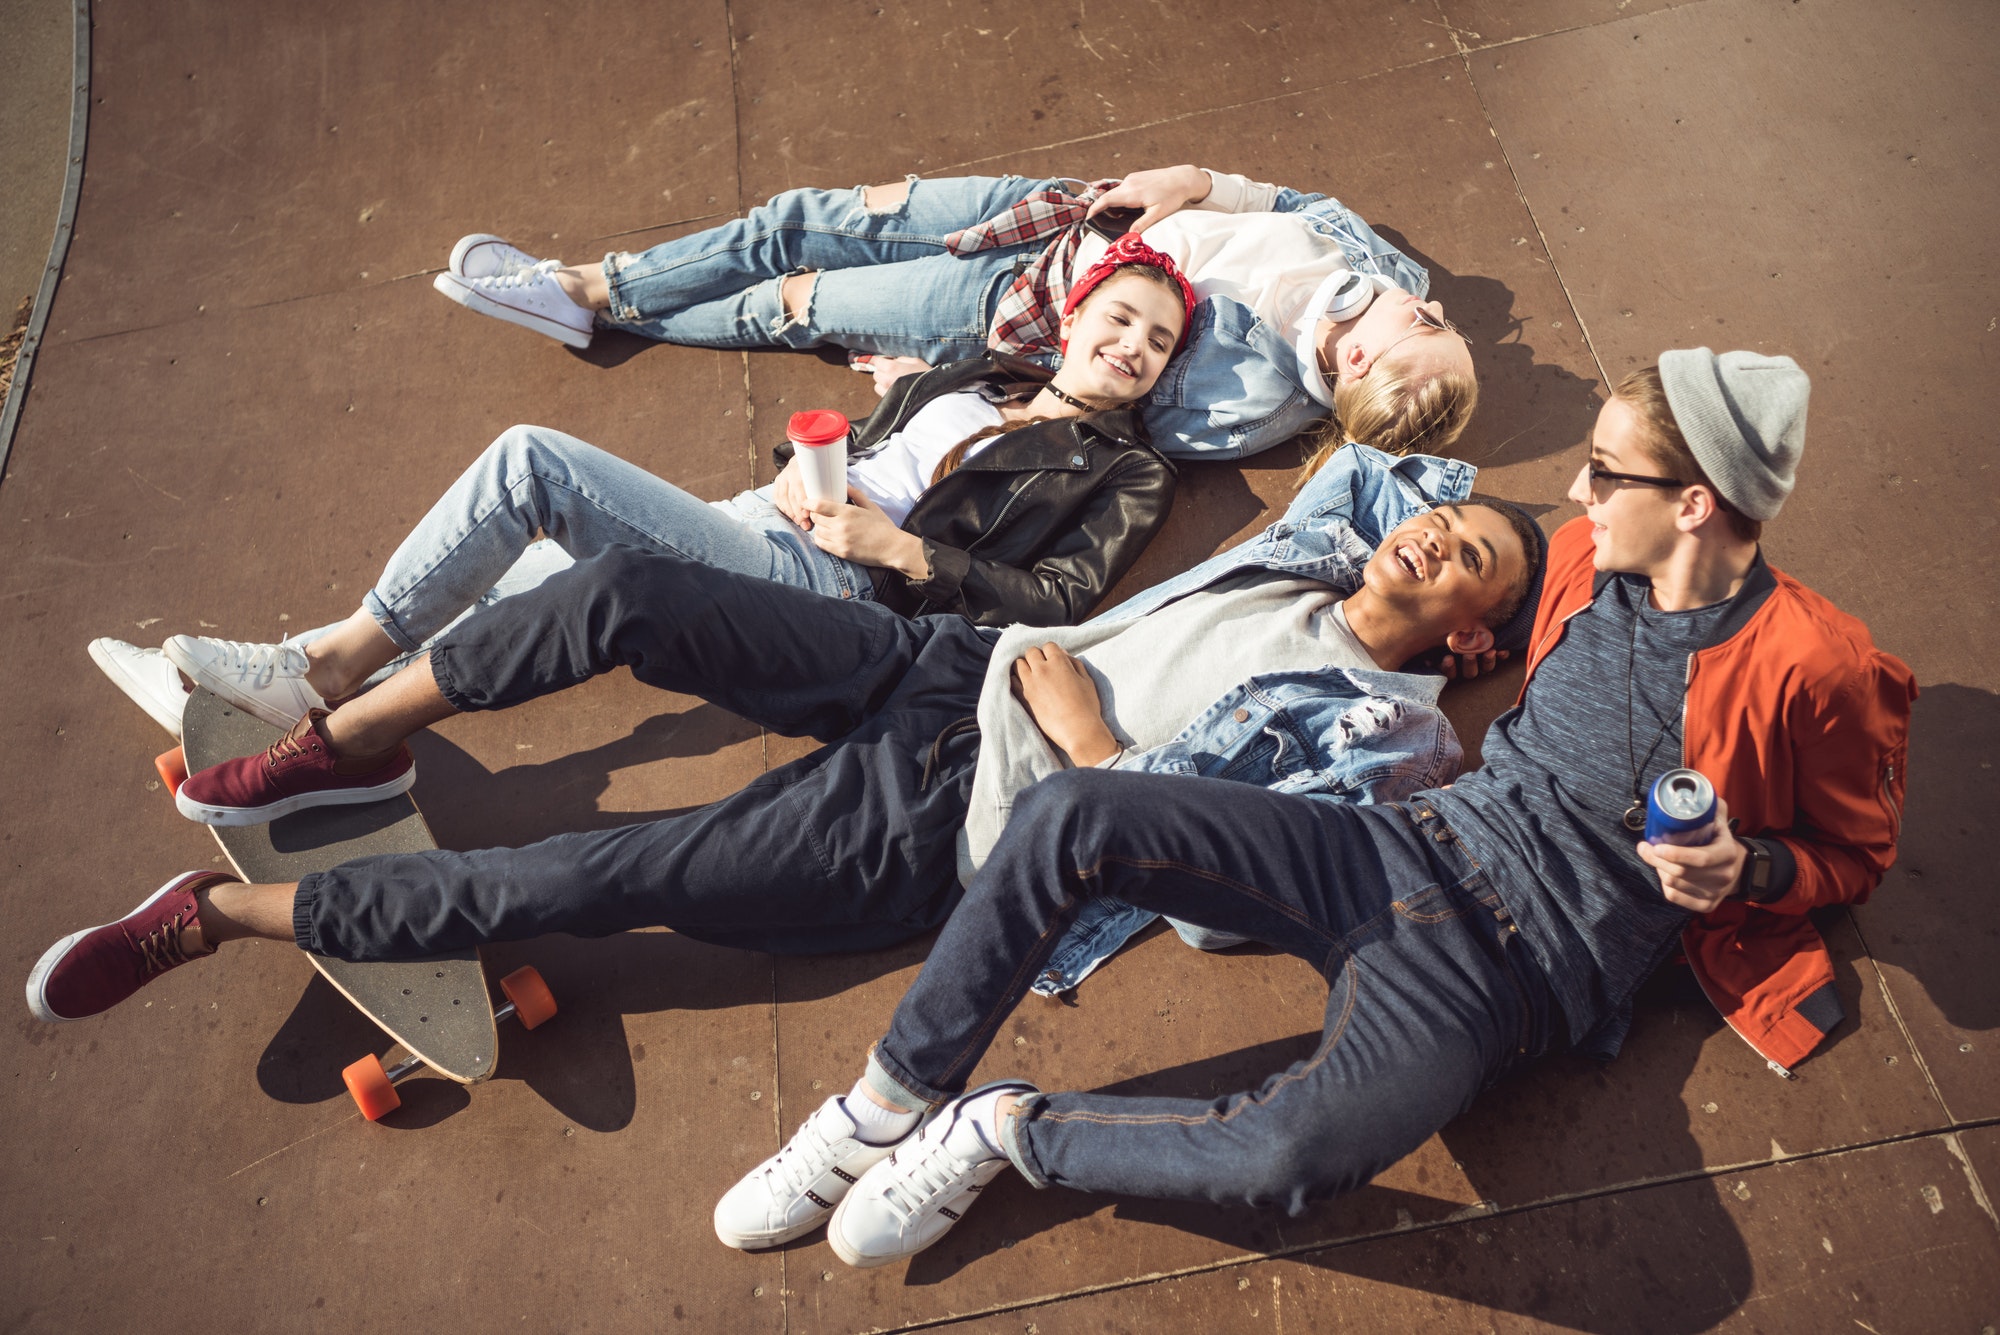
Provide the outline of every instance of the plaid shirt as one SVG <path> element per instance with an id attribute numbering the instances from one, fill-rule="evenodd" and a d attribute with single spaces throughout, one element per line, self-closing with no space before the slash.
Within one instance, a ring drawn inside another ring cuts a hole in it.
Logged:
<path id="1" fill-rule="evenodd" d="M 1060 351 L 1058 328 L 1072 279 L 1074 260 L 1081 241 L 1083 219 L 1091 204 L 1119 181 L 1109 179 L 1092 182 L 1078 195 L 1059 188 L 1037 191 L 990 220 L 948 235 L 944 242 L 950 253 L 962 257 L 997 247 L 1022 245 L 1051 236 L 1048 246 L 1018 274 L 999 301 L 987 338 L 990 349 L 1019 356 Z"/>

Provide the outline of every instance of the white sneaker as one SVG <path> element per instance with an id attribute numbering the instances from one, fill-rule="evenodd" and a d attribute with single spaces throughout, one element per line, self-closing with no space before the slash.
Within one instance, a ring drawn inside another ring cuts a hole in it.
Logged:
<path id="1" fill-rule="evenodd" d="M 86 646 L 90 656 L 108 678 L 136 704 L 177 739 L 180 735 L 181 720 L 188 693 L 180 674 L 159 649 L 141 648 L 117 639 L 99 637 Z"/>
<path id="2" fill-rule="evenodd" d="M 546 259 L 524 269 L 478 278 L 468 278 L 446 271 L 435 276 L 434 287 L 445 296 L 469 309 L 533 330 L 578 349 L 588 348 L 593 337 L 594 312 L 570 299 L 553 275 L 561 261 Z"/>
<path id="3" fill-rule="evenodd" d="M 326 708 L 326 701 L 304 680 L 309 663 L 303 650 L 292 644 L 255 644 L 176 634 L 163 645 L 163 655 L 201 687 L 274 726 L 289 729 L 314 708 Z"/>
<path id="4" fill-rule="evenodd" d="M 506 275 L 536 266 L 541 260 L 491 234 L 471 234 L 461 238 L 452 248 L 447 267 L 449 272 L 465 279 L 474 279 Z"/>
<path id="5" fill-rule="evenodd" d="M 718 1201 L 713 1215 L 717 1238 L 730 1247 L 746 1250 L 773 1247 L 808 1233 L 823 1223 L 857 1179 L 908 1139 L 888 1144 L 872 1145 L 857 1138 L 855 1121 L 846 1113 L 840 1097 L 833 1097 L 812 1114 L 785 1147 L 747 1174 Z"/>
<path id="6" fill-rule="evenodd" d="M 999 1082 L 978 1088 L 943 1106 L 928 1123 L 862 1177 L 839 1204 L 828 1225 L 828 1240 L 837 1256 L 852 1267 L 871 1268 L 912 1256 L 936 1242 L 960 1219 L 986 1184 L 1011 1164 L 985 1138 L 964 1111 L 970 1101 L 999 1092 L 1035 1093 L 1035 1086 L 1020 1082 Z"/>

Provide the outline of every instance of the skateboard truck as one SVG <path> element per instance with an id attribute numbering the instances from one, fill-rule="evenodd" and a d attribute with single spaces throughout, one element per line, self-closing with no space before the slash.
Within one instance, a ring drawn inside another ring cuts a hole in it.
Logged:
<path id="1" fill-rule="evenodd" d="M 386 1069 L 378 1055 L 368 1054 L 343 1069 L 342 1079 L 366 1120 L 375 1121 L 401 1105 L 401 1099 L 393 1086 L 429 1065 L 414 1054 Z M 533 1029 L 555 1014 L 557 1007 L 551 992 L 537 970 L 525 965 L 504 977 L 499 984 L 508 1001 L 493 1011 L 495 1023 L 516 1017 L 526 1029 Z"/>

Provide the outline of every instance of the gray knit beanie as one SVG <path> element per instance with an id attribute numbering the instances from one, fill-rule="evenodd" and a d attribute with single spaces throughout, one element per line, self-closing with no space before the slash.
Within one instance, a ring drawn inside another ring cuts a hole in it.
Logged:
<path id="1" fill-rule="evenodd" d="M 1775 517 L 1793 488 L 1795 471 L 1803 449 L 1810 379 L 1792 358 L 1737 351 L 1716 354 L 1704 348 L 1663 352 L 1657 362 L 1669 407 L 1695 459 L 1726 500 L 1751 519 L 1764 522 Z"/>

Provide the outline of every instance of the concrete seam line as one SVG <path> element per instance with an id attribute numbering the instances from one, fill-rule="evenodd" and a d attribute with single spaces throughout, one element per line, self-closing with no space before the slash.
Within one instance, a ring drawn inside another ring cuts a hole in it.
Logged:
<path id="1" fill-rule="evenodd" d="M 66 175 L 56 228 L 42 278 L 14 365 L 12 382 L 4 406 L 0 408 L 0 482 L 4 482 L 13 439 L 48 316 L 73 231 L 82 176 L 87 131 L 90 84 L 90 0 L 74 0 L 72 100 Z"/>

